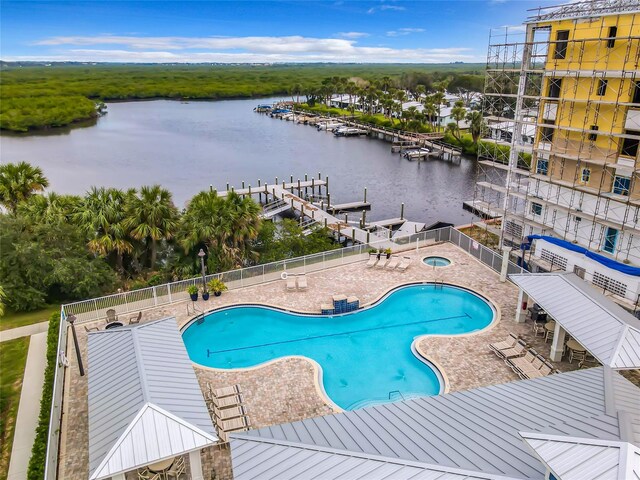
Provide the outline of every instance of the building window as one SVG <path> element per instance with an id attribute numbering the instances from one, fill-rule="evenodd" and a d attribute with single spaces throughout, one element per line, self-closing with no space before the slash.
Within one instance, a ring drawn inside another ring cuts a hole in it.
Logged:
<path id="1" fill-rule="evenodd" d="M 607 43 L 607 48 L 613 48 L 615 44 L 615 38 L 617 34 L 617 26 L 615 26 L 609 27 L 609 29 Z"/>
<path id="2" fill-rule="evenodd" d="M 614 178 L 613 193 L 615 194 L 628 196 L 630 188 L 630 183 L 631 179 L 628 177 L 619 176 L 615 176 Z"/>
<path id="3" fill-rule="evenodd" d="M 534 215 L 541 215 L 542 213 L 542 205 L 538 203 L 532 202 L 531 205 L 531 213 Z"/>
<path id="4" fill-rule="evenodd" d="M 540 140 L 541 142 L 545 142 L 552 143 L 555 130 L 555 129 L 551 127 L 542 127 L 541 130 L 541 136 Z M 545 125 L 546 124 L 553 125 L 553 121 L 544 120 Z"/>
<path id="5" fill-rule="evenodd" d="M 623 140 L 620 154 L 626 156 L 632 157 L 636 157 L 638 153 L 638 147 L 640 140 L 636 139 L 624 138 Z M 640 137 L 640 131 L 636 131 L 626 130 L 624 134 L 632 135 Z"/>
<path id="6" fill-rule="evenodd" d="M 555 98 L 559 98 L 560 96 L 561 91 L 562 79 L 551 78 L 549 81 L 548 97 Z"/>
<path id="7" fill-rule="evenodd" d="M 540 158 L 537 160 L 536 169 L 536 173 L 542 175 L 547 175 L 548 173 L 548 161 L 549 160 Z"/>
<path id="8" fill-rule="evenodd" d="M 608 80 L 604 79 L 599 79 L 599 81 L 597 91 L 597 95 L 599 96 L 603 96 L 605 95 L 608 82 Z"/>
<path id="9" fill-rule="evenodd" d="M 618 234 L 618 230 L 611 227 L 607 227 L 604 240 L 603 251 L 613 254 L 616 246 Z"/>
<path id="10" fill-rule="evenodd" d="M 607 292 L 611 292 L 620 296 L 624 298 L 626 295 L 627 285 L 597 272 L 594 272 L 592 280 L 593 285 L 603 288 Z"/>
<path id="11" fill-rule="evenodd" d="M 595 141 L 597 138 L 597 134 L 592 132 L 594 131 L 598 131 L 599 129 L 600 128 L 596 125 L 591 125 L 590 130 L 593 131 L 588 134 L 588 139 L 591 141 Z"/>
<path id="12" fill-rule="evenodd" d="M 589 183 L 590 178 L 590 174 L 591 172 L 589 168 L 583 168 L 581 172 L 581 182 L 587 184 L 585 183 Z"/>
<path id="13" fill-rule="evenodd" d="M 632 97 L 632 103 L 636 104 L 640 104 L 640 82 L 635 82 L 634 85 Z"/>
<path id="14" fill-rule="evenodd" d="M 556 33 L 556 39 L 554 55 L 554 59 L 563 59 L 566 57 L 567 45 L 568 47 L 569 30 L 563 30 Z"/>

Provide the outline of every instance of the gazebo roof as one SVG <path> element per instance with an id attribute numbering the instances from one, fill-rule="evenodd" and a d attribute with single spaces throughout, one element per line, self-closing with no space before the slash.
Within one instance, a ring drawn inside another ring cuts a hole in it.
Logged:
<path id="1" fill-rule="evenodd" d="M 211 445 L 218 440 L 190 360 L 185 348 L 174 318 L 134 326 L 89 333 L 88 340 L 89 377 L 88 381 L 89 425 L 89 460 L 90 480 L 98 480 Z"/>
<path id="2" fill-rule="evenodd" d="M 602 364 L 615 369 L 640 369 L 640 321 L 635 317 L 573 273 L 543 273 L 539 274 L 516 274 L 508 277 L 537 303 L 573 337 L 581 344 Z"/>

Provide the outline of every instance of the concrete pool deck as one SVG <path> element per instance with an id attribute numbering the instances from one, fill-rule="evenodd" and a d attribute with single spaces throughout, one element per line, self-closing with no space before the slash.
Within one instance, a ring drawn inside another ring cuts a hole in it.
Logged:
<path id="1" fill-rule="evenodd" d="M 416 348 L 441 369 L 450 392 L 518 380 L 517 376 L 488 349 L 487 344 L 505 339 L 509 332 L 520 335 L 548 359 L 550 344 L 544 342 L 541 337 L 534 337 L 530 323 L 518 324 L 514 322 L 518 290 L 511 282 L 499 282 L 499 275 L 453 244 L 441 243 L 402 254 L 413 258 L 412 264 L 405 272 L 366 268 L 364 261 L 307 274 L 308 287 L 307 291 L 287 291 L 285 281 L 278 281 L 230 291 L 204 302 L 198 302 L 198 307 L 205 311 L 224 306 L 245 303 L 261 303 L 298 311 L 320 312 L 320 306 L 336 294 L 359 297 L 361 305 L 371 304 L 395 286 L 413 282 L 444 282 L 462 286 L 475 291 L 489 299 L 499 310 L 501 316 L 483 331 L 455 336 L 432 336 L 420 338 Z M 257 428 L 335 412 L 317 388 L 318 371 L 315 363 L 301 357 L 288 357 L 250 369 L 223 371 L 193 365 L 202 387 L 208 382 L 215 388 L 238 383 L 242 391 L 252 427 Z M 88 476 L 88 420 L 87 377 L 79 376 L 72 345 L 68 355 L 70 365 L 66 372 L 60 451 L 59 478 L 85 480 Z M 208 480 L 215 469 L 217 479 L 231 478 L 231 463 L 228 449 L 209 448 L 202 453 L 204 475 Z M 194 315 L 187 312 L 187 302 L 143 311 L 142 323 L 175 315 L 179 326 L 185 326 Z M 449 258 L 453 263 L 446 267 L 429 267 L 421 262 L 425 255 L 435 255 Z M 87 335 L 81 325 L 78 329 L 81 354 L 85 360 L 87 353 Z M 555 367 L 564 372 L 578 368 L 576 363 L 554 362 Z M 114 358 L 114 374 L 117 375 L 118 360 Z"/>

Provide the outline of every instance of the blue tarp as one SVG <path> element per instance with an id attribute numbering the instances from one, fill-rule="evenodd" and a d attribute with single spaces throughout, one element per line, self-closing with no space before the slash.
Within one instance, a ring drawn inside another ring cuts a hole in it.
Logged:
<path id="1" fill-rule="evenodd" d="M 530 244 L 533 239 L 540 239 L 574 252 L 585 254 L 586 257 L 595 261 L 612 269 L 628 275 L 636 276 L 640 276 L 640 268 L 631 266 L 606 257 L 602 255 L 598 254 L 576 244 L 564 240 L 549 236 L 539 235 L 532 235 L 527 237 Z"/>

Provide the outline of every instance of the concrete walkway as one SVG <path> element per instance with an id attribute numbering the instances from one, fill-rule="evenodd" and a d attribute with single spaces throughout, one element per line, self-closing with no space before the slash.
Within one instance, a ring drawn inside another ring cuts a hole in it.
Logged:
<path id="1" fill-rule="evenodd" d="M 36 433 L 40 408 L 40 404 L 46 364 L 46 347 L 47 335 L 46 331 L 31 336 L 28 351 L 18 411 L 7 480 L 27 480 L 27 470 Z"/>
<path id="2" fill-rule="evenodd" d="M 43 332 L 47 332 L 49 322 L 47 321 L 38 323 L 24 326 L 6 330 L 0 332 L 0 342 L 8 341 L 14 339 L 32 335 L 39 334 Z"/>

